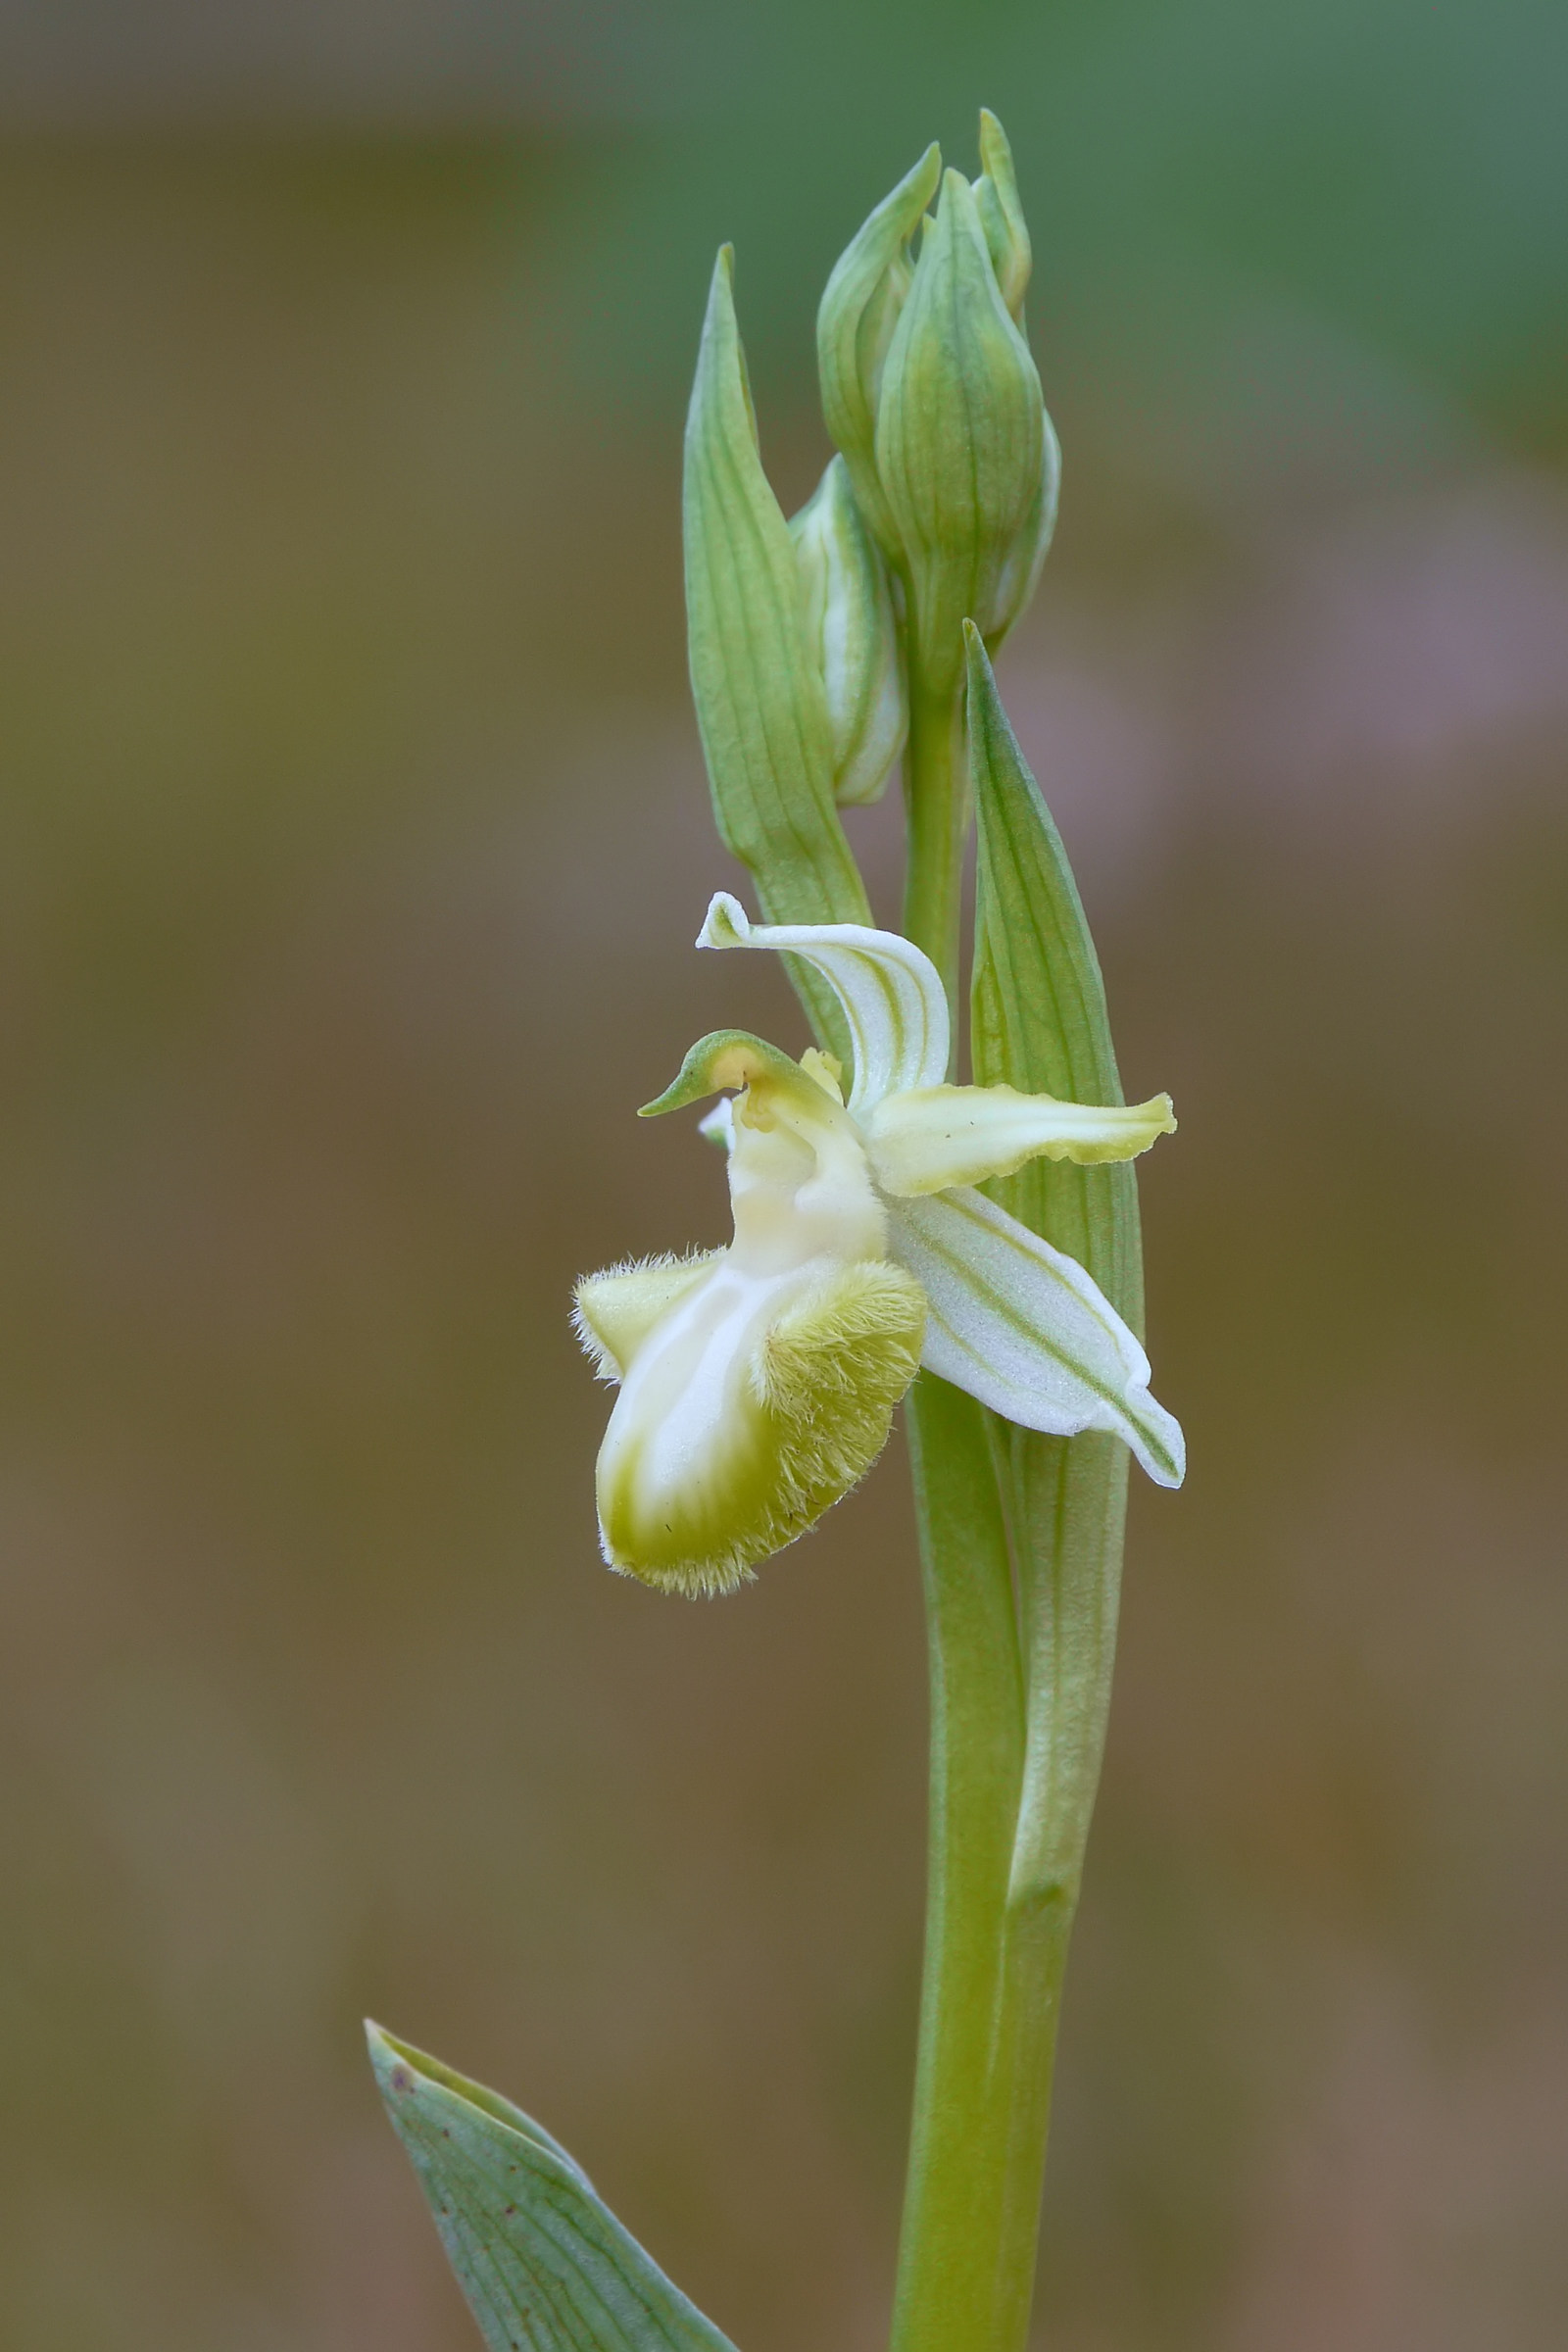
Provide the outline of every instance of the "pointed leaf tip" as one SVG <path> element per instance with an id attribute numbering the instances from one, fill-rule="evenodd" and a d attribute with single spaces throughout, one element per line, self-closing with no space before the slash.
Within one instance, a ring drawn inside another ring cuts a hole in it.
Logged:
<path id="1" fill-rule="evenodd" d="M 391 2119 L 415 2166 L 450 2260 L 490 2352 L 734 2352 L 726 2337 L 673 2285 L 593 2190 L 581 2168 L 544 2130 L 511 2103 L 366 2021 L 371 2059 Z"/>

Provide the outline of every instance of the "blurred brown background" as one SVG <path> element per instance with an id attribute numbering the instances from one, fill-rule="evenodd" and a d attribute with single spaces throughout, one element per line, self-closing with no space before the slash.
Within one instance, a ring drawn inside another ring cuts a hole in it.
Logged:
<path id="1" fill-rule="evenodd" d="M 1568 2294 L 1562 1371 L 1568 678 L 1568 183 L 1559 120 L 1568 19 L 1544 0 L 1062 0 L 1057 8 L 874 4 L 202 7 L 11 0 L 0 12 L 3 1263 L 0 1460 L 0 2341 L 19 2352 L 446 2352 L 474 2341 L 362 2058 L 366 2010 L 532 2107 L 744 2352 L 873 2347 L 886 2323 L 907 2095 L 922 1881 L 923 1647 L 900 1461 L 731 1603 L 661 1603 L 597 1565 L 590 1469 L 604 1409 L 565 1329 L 571 1276 L 627 1252 L 723 1238 L 722 1174 L 684 1123 L 632 1119 L 708 1026 L 799 1030 L 777 974 L 688 951 L 710 890 L 735 879 L 711 839 L 682 668 L 678 426 L 712 247 L 733 235 L 768 459 L 791 506 L 825 459 L 809 374 L 813 300 L 841 242 L 933 132 L 971 169 L 975 105 L 1003 111 L 1037 236 L 1033 334 L 1068 459 L 1058 547 L 1003 686 L 1082 871 L 1133 1091 L 1173 1090 L 1183 1134 L 1147 1163 L 1152 1349 L 1195 1464 L 1182 1496 L 1135 1493 L 1123 1666 L 1070 1998 L 1048 2205 L 1042 2340 L 1077 2352 L 1548 2352 Z M 884 909 L 896 883 L 896 811 L 856 824 Z"/>

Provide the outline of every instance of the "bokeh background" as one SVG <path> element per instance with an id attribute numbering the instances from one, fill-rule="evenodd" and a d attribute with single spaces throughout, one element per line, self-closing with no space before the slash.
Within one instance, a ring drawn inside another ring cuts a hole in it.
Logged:
<path id="1" fill-rule="evenodd" d="M 1057 4 L 238 1 L 7 0 L 0 12 L 0 2342 L 29 2352 L 457 2352 L 474 2339 L 362 2060 L 364 2011 L 532 2107 L 745 2352 L 873 2347 L 886 2325 L 909 2075 L 922 1882 L 923 1641 L 898 1449 L 821 1533 L 722 1606 L 661 1603 L 596 1564 L 590 1468 L 604 1410 L 564 1326 L 571 1276 L 623 1253 L 723 1238 L 722 1173 L 682 1122 L 634 1122 L 696 1033 L 724 1021 L 798 1034 L 777 974 L 688 952 L 708 892 L 736 879 L 712 841 L 683 676 L 678 431 L 712 248 L 732 236 L 769 466 L 793 507 L 826 457 L 810 382 L 814 298 L 847 234 L 933 133 L 971 170 L 978 102 L 1009 124 L 1037 240 L 1031 326 L 1067 457 L 1058 545 L 1003 686 L 1082 873 L 1132 1090 L 1172 1089 L 1183 1133 L 1146 1165 L 1152 1353 L 1195 1464 L 1183 1495 L 1134 1494 L 1123 1666 L 1073 1975 L 1048 2201 L 1040 2330 L 1067 2352 L 1548 2352 L 1568 2294 L 1568 1930 L 1563 1392 L 1568 676 L 1568 16 L 1550 0 L 1070 0 Z M 897 810 L 856 819 L 878 905 L 895 903 Z"/>

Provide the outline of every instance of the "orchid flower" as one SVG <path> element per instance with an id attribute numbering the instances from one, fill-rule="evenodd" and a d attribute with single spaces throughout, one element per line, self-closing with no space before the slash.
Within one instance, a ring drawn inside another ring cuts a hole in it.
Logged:
<path id="1" fill-rule="evenodd" d="M 623 1264 L 578 1284 L 575 1326 L 602 1376 L 619 1387 L 597 1466 L 603 1554 L 612 1568 L 685 1593 L 724 1592 L 808 1528 L 860 1478 L 883 1447 L 896 1405 L 921 1364 L 1023 1427 L 1065 1435 L 1096 1428 L 1123 1437 L 1154 1481 L 1174 1487 L 1185 1470 L 1180 1427 L 1151 1396 L 1144 1348 L 1084 1269 L 974 1189 L 1039 1155 L 1091 1163 L 1132 1158 L 1176 1125 L 1167 1095 L 1132 1107 L 1087 1107 L 1012 1089 L 947 1084 L 950 1032 L 946 993 L 930 958 L 904 937 L 857 925 L 755 926 L 733 896 L 714 896 L 697 946 L 789 952 L 814 966 L 839 998 L 854 1047 L 854 1083 L 847 1103 L 834 1058 L 811 1048 L 798 1061 L 743 1031 L 718 1031 L 694 1046 L 673 1085 L 641 1115 L 679 1109 L 726 1089 L 734 1098 L 703 1124 L 727 1145 L 734 1239 L 725 1250 Z"/>

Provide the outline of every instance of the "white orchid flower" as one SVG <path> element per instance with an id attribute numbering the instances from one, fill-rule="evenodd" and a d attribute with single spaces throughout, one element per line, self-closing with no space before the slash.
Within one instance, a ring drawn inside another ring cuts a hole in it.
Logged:
<path id="1" fill-rule="evenodd" d="M 734 897 L 715 895 L 696 945 L 789 952 L 813 965 L 838 995 L 854 1045 L 854 1086 L 846 1104 L 834 1059 L 811 1049 L 798 1062 L 742 1031 L 703 1039 L 647 1116 L 734 1091 L 704 1128 L 726 1143 L 735 1239 L 722 1250 L 625 1264 L 578 1284 L 576 1330 L 617 1395 L 598 1462 L 598 1501 L 604 1555 L 612 1567 L 660 1587 L 695 1593 L 725 1591 L 814 1523 L 869 1467 L 885 1444 L 894 1408 L 921 1364 L 1019 1425 L 1063 1436 L 1095 1428 L 1121 1436 L 1156 1483 L 1175 1487 L 1185 1473 L 1182 1431 L 1149 1392 L 1150 1366 L 1140 1343 L 1083 1268 L 973 1189 L 1040 1155 L 1088 1163 L 1130 1159 L 1175 1126 L 1167 1095 L 1133 1107 L 1088 1107 L 1000 1087 L 948 1085 L 949 1013 L 941 979 L 925 954 L 902 937 L 860 926 L 754 926 Z"/>

